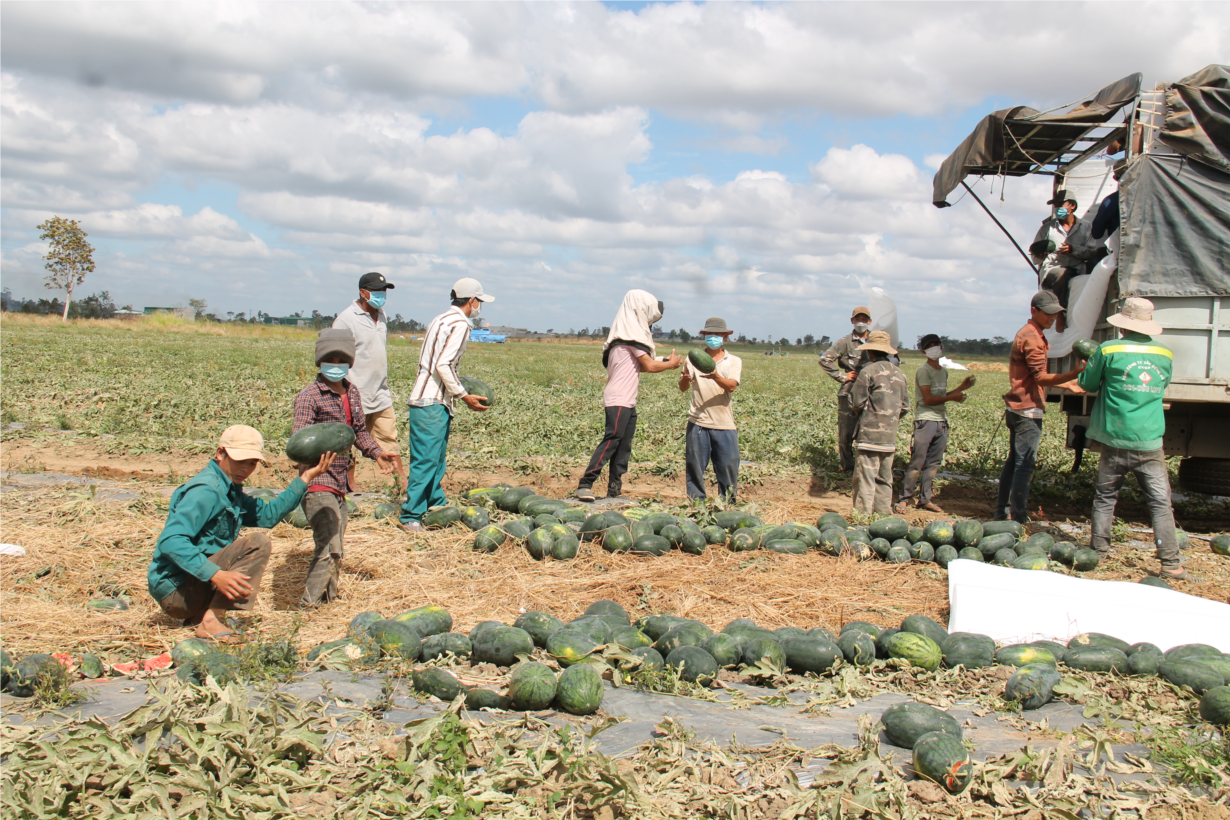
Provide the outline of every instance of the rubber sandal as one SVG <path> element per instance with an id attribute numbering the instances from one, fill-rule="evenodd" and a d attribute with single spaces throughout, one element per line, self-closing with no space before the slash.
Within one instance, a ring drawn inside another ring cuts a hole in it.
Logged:
<path id="1" fill-rule="evenodd" d="M 240 643 L 242 639 L 240 635 L 231 630 L 228 630 L 207 636 L 201 639 L 221 644 L 235 644 Z"/>
<path id="2" fill-rule="evenodd" d="M 907 506 L 905 501 L 899 502 L 892 507 L 892 512 L 897 515 L 904 515 L 907 511 Z"/>
<path id="3" fill-rule="evenodd" d="M 1194 582 L 1199 582 L 1201 579 L 1194 576 L 1181 568 L 1178 573 L 1171 573 L 1160 569 L 1156 576 L 1167 581 Z"/>
<path id="4" fill-rule="evenodd" d="M 924 505 L 919 505 L 918 509 L 940 514 L 944 514 L 945 511 L 933 502 L 930 502 Z"/>

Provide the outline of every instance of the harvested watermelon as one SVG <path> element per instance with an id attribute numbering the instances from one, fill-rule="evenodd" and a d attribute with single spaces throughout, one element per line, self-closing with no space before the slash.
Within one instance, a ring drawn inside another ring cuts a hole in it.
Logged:
<path id="1" fill-rule="evenodd" d="M 960 740 L 944 732 L 934 732 L 920 737 L 913 749 L 913 764 L 916 772 L 922 777 L 938 784 L 951 794 L 959 794 L 967 788 L 972 780 L 974 771 L 968 752 Z"/>
<path id="2" fill-rule="evenodd" d="M 664 659 L 658 651 L 651 647 L 643 647 L 629 651 L 631 655 L 640 659 L 644 667 L 648 669 L 659 669 L 664 667 L 665 663 Z"/>
<path id="3" fill-rule="evenodd" d="M 654 615 L 646 618 L 638 627 L 652 640 L 658 640 L 675 626 L 686 623 L 693 623 L 687 619 L 671 615 Z"/>
<path id="4" fill-rule="evenodd" d="M 696 370 L 702 374 L 712 374 L 716 368 L 716 364 L 711 355 L 704 351 L 699 349 L 693 349 L 688 352 L 687 357 L 689 362 Z"/>
<path id="5" fill-rule="evenodd" d="M 1082 359 L 1089 359 L 1100 347 L 1099 343 L 1091 339 L 1083 338 L 1075 341 L 1072 346 L 1072 350 L 1075 355 Z"/>
<path id="6" fill-rule="evenodd" d="M 453 623 L 452 616 L 441 606 L 429 605 L 407 611 L 396 616 L 393 619 L 407 624 L 414 628 L 422 637 L 451 631 Z"/>
<path id="7" fill-rule="evenodd" d="M 884 560 L 889 563 L 902 564 L 908 563 L 912 560 L 909 551 L 900 547 L 891 547 L 884 556 Z"/>
<path id="8" fill-rule="evenodd" d="M 715 525 L 711 525 L 702 529 L 701 534 L 705 540 L 706 544 L 713 545 L 724 545 L 728 539 L 728 533 L 722 528 Z"/>
<path id="9" fill-rule="evenodd" d="M 101 660 L 96 656 L 92 654 L 86 654 L 82 656 L 79 670 L 83 676 L 88 679 L 97 679 L 103 677 L 105 673 L 105 669 Z"/>
<path id="10" fill-rule="evenodd" d="M 171 651 L 172 664 L 177 667 L 185 665 L 195 658 L 201 657 L 216 650 L 214 644 L 204 639 L 193 637 L 181 641 L 174 646 Z"/>
<path id="11" fill-rule="evenodd" d="M 1064 662 L 1068 667 L 1084 671 L 1099 672 L 1126 672 L 1128 667 L 1126 653 L 1109 646 L 1099 645 L 1069 647 L 1065 655 Z"/>
<path id="12" fill-rule="evenodd" d="M 1224 727 L 1230 725 L 1230 685 L 1209 688 L 1204 694 L 1199 704 L 1199 713 L 1202 719 L 1212 724 Z"/>
<path id="13" fill-rule="evenodd" d="M 1036 710 L 1052 700 L 1055 687 L 1061 679 L 1059 672 L 1052 664 L 1029 664 L 1017 669 L 1007 683 L 1003 697 L 1004 700 L 1019 702 L 1023 710 Z"/>
<path id="14" fill-rule="evenodd" d="M 888 639 L 897 634 L 902 630 L 895 628 L 885 628 L 875 640 L 876 656 L 879 659 L 885 659 L 890 658 L 887 643 Z"/>
<path id="15" fill-rule="evenodd" d="M 909 551 L 912 559 L 929 563 L 934 562 L 935 558 L 935 550 L 927 541 L 920 541 L 910 546 Z"/>
<path id="16" fill-rule="evenodd" d="M 1198 695 L 1203 695 L 1209 690 L 1226 684 L 1225 679 L 1217 670 L 1208 664 L 1195 659 L 1185 660 L 1166 660 L 1159 665 L 1159 676 L 1176 686 L 1190 688 Z"/>
<path id="17" fill-rule="evenodd" d="M 476 506 L 467 506 L 461 510 L 460 522 L 472 531 L 477 531 L 487 527 L 490 523 L 489 513 L 483 508 Z"/>
<path id="18" fill-rule="evenodd" d="M 958 559 L 959 554 L 956 548 L 951 546 L 944 546 L 935 550 L 935 555 L 934 559 L 937 564 L 946 569 L 951 562 Z"/>
<path id="19" fill-rule="evenodd" d="M 985 558 L 990 558 L 997 554 L 999 550 L 1007 548 L 1013 548 L 1016 543 L 1016 538 L 1010 533 L 999 533 L 991 535 L 984 535 L 979 541 L 976 546 Z"/>
<path id="20" fill-rule="evenodd" d="M 942 661 L 942 652 L 938 644 L 933 640 L 923 635 L 902 631 L 886 640 L 885 646 L 890 658 L 900 658 L 908 661 L 914 666 L 922 668 L 928 671 L 934 671 L 938 669 Z"/>
<path id="21" fill-rule="evenodd" d="M 919 614 L 914 614 L 906 617 L 899 628 L 901 632 L 910 632 L 928 637 L 938 645 L 942 645 L 949 637 L 947 630 L 937 622 L 927 616 Z"/>
<path id="22" fill-rule="evenodd" d="M 471 641 L 465 634 L 449 632 L 430 636 L 422 640 L 419 657 L 422 662 L 431 661 L 451 655 L 459 660 L 466 660 L 471 657 L 473 649 Z"/>
<path id="23" fill-rule="evenodd" d="M 1210 547 L 1212 552 L 1219 555 L 1226 556 L 1230 556 L 1230 535 L 1221 534 L 1213 537 L 1210 541 Z"/>
<path id="24" fill-rule="evenodd" d="M 866 633 L 874 639 L 878 637 L 883 631 L 881 627 L 866 621 L 857 620 L 848 622 L 841 627 L 840 633 L 844 635 L 848 631 L 856 630 Z"/>
<path id="25" fill-rule="evenodd" d="M 902 519 L 895 517 L 886 517 L 874 521 L 868 528 L 869 535 L 874 538 L 882 538 L 891 541 L 905 537 L 908 533 L 910 528 L 908 523 Z"/>
<path id="26" fill-rule="evenodd" d="M 1126 655 L 1131 650 L 1131 646 L 1128 642 L 1113 636 L 1102 633 L 1092 632 L 1078 634 L 1069 640 L 1067 645 L 1067 649 L 1095 646 L 1108 646 L 1118 650 Z"/>
<path id="27" fill-rule="evenodd" d="M 18 697 L 32 697 L 40 676 L 55 673 L 56 667 L 63 668 L 59 661 L 44 653 L 34 653 L 25 657 L 13 666 L 9 674 L 8 686 L 9 692 Z"/>
<path id="28" fill-rule="evenodd" d="M 1001 665 L 1017 667 L 1021 667 L 1033 664 L 1048 664 L 1052 666 L 1056 665 L 1055 656 L 1048 650 L 1027 644 L 1001 647 L 995 654 L 995 662 Z"/>
<path id="29" fill-rule="evenodd" d="M 467 691 L 469 687 L 463 684 L 453 675 L 444 669 L 429 667 L 413 670 L 411 678 L 413 688 L 417 691 L 450 703 Z"/>
<path id="30" fill-rule="evenodd" d="M 968 547 L 961 549 L 958 553 L 958 558 L 968 560 L 985 563 L 985 558 L 980 550 L 975 547 Z"/>
<path id="31" fill-rule="evenodd" d="M 1072 565 L 1077 549 L 1075 545 L 1069 542 L 1061 541 L 1054 544 L 1050 550 L 1050 558 L 1055 561 L 1068 566 Z"/>
<path id="32" fill-rule="evenodd" d="M 485 631 L 476 638 L 471 638 L 473 646 L 472 659 L 479 663 L 490 663 L 503 667 L 513 666 L 520 657 L 528 657 L 533 653 L 534 643 L 529 633 L 519 628 L 501 625 Z"/>
<path id="33" fill-rule="evenodd" d="M 1157 588 L 1169 590 L 1173 588 L 1166 581 L 1159 577 L 1153 576 L 1144 576 L 1136 583 Z"/>
<path id="34" fill-rule="evenodd" d="M 461 510 L 452 506 L 446 506 L 428 512 L 422 517 L 421 522 L 422 526 L 428 529 L 437 529 L 446 527 L 460 520 L 461 516 Z"/>
<path id="35" fill-rule="evenodd" d="M 592 664 L 580 663 L 566 668 L 559 677 L 557 683 L 557 701 L 559 706 L 569 713 L 580 715 L 591 715 L 600 708 L 603 696 L 603 685 L 601 677 Z"/>
<path id="36" fill-rule="evenodd" d="M 598 644 L 604 644 L 610 641 L 615 628 L 624 628 L 623 624 L 618 622 L 614 623 L 600 616 L 583 616 L 574 620 L 566 625 L 567 629 L 580 632 L 585 634 Z"/>
<path id="37" fill-rule="evenodd" d="M 556 678 L 552 669 L 543 664 L 535 662 L 521 662 L 512 669 L 508 690 L 508 694 L 513 708 L 523 711 L 536 711 L 547 709 L 555 699 L 557 686 Z"/>
<path id="38" fill-rule="evenodd" d="M 652 645 L 652 643 L 647 635 L 633 627 L 629 626 L 616 629 L 612 632 L 608 642 L 622 647 L 629 650 Z"/>
<path id="39" fill-rule="evenodd" d="M 783 554 L 802 555 L 807 553 L 809 547 L 803 541 L 791 539 L 780 539 L 767 542 L 764 546 L 767 550 Z"/>
<path id="40" fill-rule="evenodd" d="M 707 639 L 703 645 L 703 649 L 712 656 L 720 667 L 732 667 L 740 662 L 744 646 L 742 641 L 734 635 L 726 633 L 718 633 Z"/>
<path id="41" fill-rule="evenodd" d="M 325 453 L 331 452 L 345 455 L 349 452 L 355 441 L 355 431 L 350 425 L 340 422 L 331 422 L 305 426 L 293 434 L 287 442 L 286 455 L 297 464 L 315 465 Z"/>
<path id="42" fill-rule="evenodd" d="M 528 554 L 535 560 L 542 560 L 550 557 L 553 540 L 551 533 L 546 528 L 540 528 L 531 532 L 525 541 L 525 547 Z"/>
<path id="43" fill-rule="evenodd" d="M 1091 549 L 1079 549 L 1074 553 L 1072 565 L 1075 570 L 1082 572 L 1087 572 L 1096 569 L 1100 561 L 1100 557 L 1098 553 Z"/>
<path id="44" fill-rule="evenodd" d="M 467 710 L 496 709 L 506 710 L 512 708 L 511 698 L 500 695 L 492 690 L 478 687 L 472 687 L 465 691 L 465 706 Z"/>
<path id="45" fill-rule="evenodd" d="M 719 666 L 715 658 L 702 648 L 698 646 L 679 646 L 666 656 L 666 665 L 676 669 L 682 680 L 705 686 L 713 682 L 717 675 Z"/>
<path id="46" fill-rule="evenodd" d="M 967 669 L 977 669 L 994 665 L 996 648 L 994 641 L 988 636 L 972 633 L 952 633 L 941 645 L 944 666 L 951 668 L 961 666 Z"/>
<path id="47" fill-rule="evenodd" d="M 462 386 L 467 392 L 467 394 L 479 397 L 484 405 L 488 408 L 494 406 L 495 400 L 495 394 L 492 388 L 485 382 L 479 379 L 468 376 L 460 376 L 459 379 Z"/>
<path id="48" fill-rule="evenodd" d="M 1136 676 L 1158 676 L 1160 669 L 1163 658 L 1160 652 L 1156 655 L 1145 652 L 1127 656 L 1127 673 Z"/>
<path id="49" fill-rule="evenodd" d="M 552 633 L 547 639 L 545 649 L 558 662 L 561 667 L 567 667 L 580 663 L 599 648 L 599 643 L 593 640 L 583 632 L 565 627 Z"/>
<path id="50" fill-rule="evenodd" d="M 847 662 L 857 666 L 865 666 L 871 664 L 876 658 L 876 644 L 871 636 L 861 630 L 849 630 L 841 634 L 838 639 L 838 646 Z"/>
<path id="51" fill-rule="evenodd" d="M 1165 652 L 1165 660 L 1173 660 L 1198 659 L 1204 656 L 1218 656 L 1222 653 L 1217 648 L 1210 645 L 1202 644 L 1185 644 L 1173 647 Z"/>
<path id="52" fill-rule="evenodd" d="M 408 624 L 390 619 L 373 622 L 368 628 L 367 633 L 375 642 L 383 654 L 413 661 L 419 658 L 421 650 L 421 640 L 417 631 Z"/>
<path id="53" fill-rule="evenodd" d="M 386 501 L 382 501 L 377 503 L 373 509 L 373 518 L 377 520 L 382 520 L 391 518 L 395 519 L 399 516 L 400 509 L 397 505 Z"/>
<path id="54" fill-rule="evenodd" d="M 838 659 L 844 657 L 842 650 L 833 642 L 822 637 L 810 636 L 786 638 L 782 643 L 787 667 L 796 674 L 824 674 L 834 667 Z"/>
<path id="55" fill-rule="evenodd" d="M 821 515 L 817 521 L 817 528 L 822 531 L 829 528 L 837 528 L 843 530 L 849 529 L 848 520 L 840 514 L 835 512 L 826 512 Z"/>
<path id="56" fill-rule="evenodd" d="M 545 612 L 537 611 L 529 611 L 520 615 L 512 625 L 525 631 L 530 634 L 536 646 L 545 649 L 546 641 L 550 634 L 564 627 L 563 622 L 555 616 Z"/>
<path id="57" fill-rule="evenodd" d="M 928 705 L 912 702 L 906 702 L 889 707 L 881 716 L 880 721 L 884 728 L 884 733 L 891 744 L 911 750 L 922 736 L 935 732 L 946 733 L 960 741 L 963 737 L 963 732 L 958 721 L 946 712 Z"/>
<path id="58" fill-rule="evenodd" d="M 505 490 L 496 498 L 496 505 L 500 510 L 513 513 L 518 512 L 518 508 L 521 501 L 525 498 L 535 494 L 531 488 L 523 488 L 513 487 Z"/>
<path id="59" fill-rule="evenodd" d="M 983 535 L 983 525 L 977 520 L 963 520 L 956 523 L 953 528 L 954 534 L 953 544 L 959 548 L 977 546 Z"/>
<path id="60" fill-rule="evenodd" d="M 932 546 L 937 548 L 946 545 L 953 544 L 955 540 L 955 533 L 952 522 L 942 520 L 929 522 L 924 529 L 924 539 L 928 541 Z"/>
<path id="61" fill-rule="evenodd" d="M 1016 538 L 1020 538 L 1024 533 L 1024 526 L 1016 521 L 1006 520 L 1008 521 L 996 521 L 984 522 L 983 527 L 984 536 L 1006 533 L 1010 533 Z"/>
<path id="62" fill-rule="evenodd" d="M 1011 548 L 1004 548 L 997 551 L 991 562 L 1001 566 L 1012 567 L 1020 556 Z"/>
<path id="63" fill-rule="evenodd" d="M 1049 560 L 1045 554 L 1023 554 L 1016 558 L 1012 565 L 1017 569 L 1028 570 L 1046 570 L 1049 565 Z"/>
<path id="64" fill-rule="evenodd" d="M 910 543 L 915 543 L 921 540 L 923 540 L 925 532 L 923 528 L 917 527 L 912 527 L 910 529 L 905 537 Z"/>
<path id="65" fill-rule="evenodd" d="M 580 547 L 580 543 L 576 536 L 570 533 L 556 537 L 553 541 L 551 548 L 551 557 L 555 560 L 571 560 L 577 557 Z"/>
<path id="66" fill-rule="evenodd" d="M 786 656 L 781 643 L 777 639 L 755 638 L 747 643 L 743 652 L 743 663 L 748 666 L 753 666 L 763 663 L 782 669 L 786 667 Z"/>
<path id="67" fill-rule="evenodd" d="M 875 554 L 881 558 L 887 559 L 889 552 L 895 547 L 903 549 L 909 554 L 911 545 L 903 539 L 898 539 L 892 542 L 883 538 L 873 538 L 870 544 L 870 548 Z"/>
<path id="68" fill-rule="evenodd" d="M 678 547 L 683 537 L 683 529 L 676 525 L 673 524 L 663 527 L 658 534 L 660 538 L 664 538 L 669 541 L 672 548 Z"/>
<path id="69" fill-rule="evenodd" d="M 632 544 L 630 552 L 637 554 L 643 554 L 656 556 L 660 556 L 665 554 L 671 550 L 671 545 L 668 539 L 658 535 L 649 535 L 636 539 Z"/>
<path id="70" fill-rule="evenodd" d="M 478 552 L 495 553 L 508 539 L 508 534 L 500 526 L 490 525 L 476 532 L 473 544 L 473 549 Z"/>
<path id="71" fill-rule="evenodd" d="M 704 625 L 690 621 L 672 628 L 654 643 L 654 647 L 666 658 L 676 648 L 684 645 L 701 646 L 713 635 Z"/>

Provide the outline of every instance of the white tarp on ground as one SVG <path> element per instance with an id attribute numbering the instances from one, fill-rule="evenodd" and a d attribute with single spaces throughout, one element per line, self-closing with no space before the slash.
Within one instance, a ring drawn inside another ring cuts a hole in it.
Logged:
<path id="1" fill-rule="evenodd" d="M 1230 605 L 1175 591 L 1128 582 L 1105 581 L 1071 577 L 1045 571 L 1029 571 L 990 565 L 970 560 L 957 560 L 949 563 L 950 632 L 971 632 L 984 634 L 1003 644 L 1013 644 L 1042 639 L 1065 643 L 1078 633 L 1097 632 L 1112 635 L 1130 643 L 1149 641 L 1164 650 L 1181 644 L 1204 643 L 1230 653 Z"/>

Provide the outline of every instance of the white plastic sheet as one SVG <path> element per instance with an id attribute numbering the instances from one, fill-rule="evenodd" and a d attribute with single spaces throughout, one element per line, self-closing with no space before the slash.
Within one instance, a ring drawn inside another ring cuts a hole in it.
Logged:
<path id="1" fill-rule="evenodd" d="M 11 556 L 23 556 L 27 553 L 24 548 L 18 545 L 8 544 L 0 544 L 0 555 Z"/>
<path id="2" fill-rule="evenodd" d="M 1132 643 L 1148 641 L 1165 650 L 1181 644 L 1204 643 L 1230 653 L 1230 605 L 1179 592 L 1130 582 L 1115 582 L 1072 577 L 1044 571 L 1027 571 L 960 559 L 949 563 L 950 632 L 972 632 L 986 634 L 998 642 L 1012 644 L 1042 639 L 1064 642 L 1083 632 L 1102 632 Z"/>
<path id="3" fill-rule="evenodd" d="M 1053 328 L 1045 330 L 1045 335 L 1050 346 L 1048 358 L 1058 358 L 1068 355 L 1077 340 L 1091 337 L 1098 322 L 1107 292 L 1110 279 L 1116 270 L 1119 245 L 1119 238 L 1117 232 L 1106 242 L 1109 254 L 1100 261 L 1089 275 L 1077 277 L 1072 281 L 1066 315 L 1066 328 L 1061 334 Z"/>
<path id="4" fill-rule="evenodd" d="M 889 334 L 892 346 L 896 349 L 900 347 L 897 309 L 894 301 L 881 287 L 872 287 L 868 306 L 871 312 L 872 321 L 870 329 L 885 331 Z"/>
<path id="5" fill-rule="evenodd" d="M 970 369 L 968 367 L 954 361 L 945 356 L 941 356 L 938 362 L 940 366 L 948 369 L 965 371 Z"/>

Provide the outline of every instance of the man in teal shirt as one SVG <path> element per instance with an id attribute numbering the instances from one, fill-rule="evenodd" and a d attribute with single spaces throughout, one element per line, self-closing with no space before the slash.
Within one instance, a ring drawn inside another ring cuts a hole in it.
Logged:
<path id="1" fill-rule="evenodd" d="M 219 639 L 230 634 L 225 624 L 226 610 L 250 610 L 255 604 L 260 581 L 271 554 L 272 542 L 266 533 L 252 533 L 237 539 L 240 526 L 271 528 L 299 503 L 312 480 L 329 469 L 335 454 L 325 454 L 317 465 L 301 474 L 272 502 L 245 495 L 241 484 L 264 462 L 262 435 L 253 428 L 237 424 L 223 432 L 215 456 L 203 470 L 172 494 L 167 521 L 156 545 L 148 573 L 149 592 L 168 615 L 196 627 L 196 637 Z"/>
<path id="2" fill-rule="evenodd" d="M 1078 379 L 1080 387 L 1096 397 L 1086 436 L 1102 444 L 1092 517 L 1092 548 L 1104 557 L 1110 552 L 1110 538 L 1118 492 L 1128 471 L 1134 474 L 1150 508 L 1156 548 L 1161 565 L 1160 578 L 1186 581 L 1189 577 L 1180 564 L 1171 500 L 1171 493 L 1163 446 L 1165 427 L 1163 395 L 1172 378 L 1173 352 L 1152 338 L 1162 332 L 1162 327 L 1152 319 L 1153 304 L 1145 299 L 1130 296 L 1108 321 L 1123 331 L 1121 339 L 1105 341 L 1091 357 Z"/>

